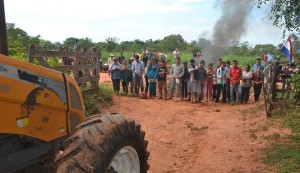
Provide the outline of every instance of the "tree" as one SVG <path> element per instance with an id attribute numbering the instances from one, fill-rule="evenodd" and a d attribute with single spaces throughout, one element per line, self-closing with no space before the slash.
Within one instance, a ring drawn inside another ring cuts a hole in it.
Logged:
<path id="1" fill-rule="evenodd" d="M 165 37 L 164 38 L 158 45 L 160 48 L 166 51 L 170 51 L 171 52 L 175 50 L 177 47 L 180 50 L 184 50 L 186 49 L 188 44 L 187 43 L 183 38 L 181 35 L 175 35 L 173 34 Z"/>
<path id="2" fill-rule="evenodd" d="M 118 44 L 119 38 L 115 37 L 108 37 L 107 39 L 106 37 L 105 43 L 106 41 L 105 49 L 106 47 L 107 51 L 111 52 L 115 50 L 117 48 Z"/>
<path id="3" fill-rule="evenodd" d="M 16 27 L 14 23 L 7 23 L 7 33 L 8 47 L 8 51 L 10 56 L 17 56 L 22 55 L 24 58 L 23 54 L 27 54 L 28 47 L 32 44 L 37 45 L 39 45 L 40 41 L 40 35 L 36 36 L 30 36 L 23 30 L 17 27 Z"/>
<path id="4" fill-rule="evenodd" d="M 264 4 L 270 3 L 272 4 L 271 11 L 271 19 L 274 20 L 274 25 L 276 26 L 284 29 L 284 33 L 283 34 L 285 35 L 286 30 L 291 31 L 295 31 L 299 32 L 300 30 L 300 12 L 299 14 L 300 8 L 300 1 L 298 0 L 257 0 L 258 2 L 258 6 L 260 9 L 260 6 Z"/>

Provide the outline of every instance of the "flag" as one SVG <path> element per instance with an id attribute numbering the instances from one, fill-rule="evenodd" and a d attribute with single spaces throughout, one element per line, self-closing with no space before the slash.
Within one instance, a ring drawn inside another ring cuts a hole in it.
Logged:
<path id="1" fill-rule="evenodd" d="M 293 53 L 292 44 L 290 36 L 289 36 L 287 40 L 283 45 L 280 50 L 283 54 L 285 54 L 288 59 L 288 60 L 290 63 L 293 59 Z"/>

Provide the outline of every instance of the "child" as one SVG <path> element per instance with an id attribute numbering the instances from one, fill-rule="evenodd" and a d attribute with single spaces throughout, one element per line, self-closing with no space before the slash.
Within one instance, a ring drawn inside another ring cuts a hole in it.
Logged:
<path id="1" fill-rule="evenodd" d="M 163 60 L 162 59 L 160 64 L 159 62 L 158 75 L 158 81 L 159 95 L 160 93 L 159 99 L 162 99 L 163 95 L 162 92 L 164 89 L 164 98 L 166 101 L 167 97 L 167 87 L 166 76 L 168 72 L 167 71 L 166 62 Z"/>
<path id="2" fill-rule="evenodd" d="M 195 60 L 193 59 L 190 60 L 190 65 L 188 69 L 189 71 L 189 75 L 187 79 L 188 81 L 187 85 L 189 86 L 187 87 L 188 93 L 188 97 L 189 95 L 188 99 L 185 100 L 190 101 L 195 101 L 192 99 L 192 95 L 194 95 L 193 98 L 197 98 L 198 86 L 197 82 L 198 78 L 197 75 L 198 77 L 198 70 L 197 72 L 198 67 L 196 66 L 195 65 Z"/>
<path id="3" fill-rule="evenodd" d="M 123 93 L 127 95 L 128 95 L 128 87 L 129 81 L 131 81 L 132 76 L 132 72 L 127 63 L 127 60 L 123 60 L 123 65 L 124 67 L 121 73 L 122 83 Z"/>
<path id="4" fill-rule="evenodd" d="M 187 79 L 189 76 L 190 75 L 187 67 L 187 62 L 185 62 L 183 63 L 184 67 L 184 74 L 181 79 L 182 88 L 180 89 L 182 89 L 182 93 L 181 100 L 183 100 L 187 98 Z"/>

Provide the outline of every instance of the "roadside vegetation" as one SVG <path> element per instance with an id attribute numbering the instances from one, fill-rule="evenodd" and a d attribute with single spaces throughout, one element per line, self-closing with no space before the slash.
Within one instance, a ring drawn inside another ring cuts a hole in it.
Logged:
<path id="1" fill-rule="evenodd" d="M 88 116 L 100 113 L 103 106 L 110 106 L 112 103 L 112 99 L 113 91 L 111 87 L 106 84 L 101 84 L 100 83 L 98 92 L 91 94 L 83 94 L 84 103 L 85 107 L 85 115 Z"/>
<path id="2" fill-rule="evenodd" d="M 270 170 L 275 172 L 282 173 L 293 173 L 300 172 L 300 117 L 299 110 L 300 112 L 300 107 L 294 104 L 287 104 L 285 109 L 277 112 L 274 117 L 272 117 L 273 120 L 281 122 L 282 126 L 286 128 L 290 128 L 292 131 L 291 135 L 281 136 L 279 134 L 275 135 L 270 139 L 272 142 L 262 150 L 264 154 L 263 162 L 267 164 Z"/>

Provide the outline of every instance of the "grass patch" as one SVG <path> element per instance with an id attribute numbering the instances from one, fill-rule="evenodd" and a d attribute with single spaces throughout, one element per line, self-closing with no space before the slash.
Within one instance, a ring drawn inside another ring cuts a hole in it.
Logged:
<path id="1" fill-rule="evenodd" d="M 225 61 L 229 61 L 228 60 L 232 62 L 233 60 L 237 60 L 238 61 L 238 65 L 241 67 L 244 67 L 246 65 L 250 65 L 250 67 L 254 66 L 252 65 L 256 63 L 256 59 L 259 57 L 253 56 L 241 56 L 231 55 L 227 55 L 223 57 L 224 62 Z"/>
<path id="2" fill-rule="evenodd" d="M 300 172 L 300 121 L 299 108 L 294 106 L 287 106 L 286 108 L 281 110 L 277 112 L 273 118 L 281 122 L 282 126 L 292 129 L 292 134 L 286 136 L 282 136 L 278 133 L 274 133 L 273 135 L 267 136 L 266 135 L 265 139 L 269 139 L 275 141 L 263 149 L 264 156 L 263 159 L 264 163 L 266 163 L 272 171 L 280 173 Z"/>
<path id="3" fill-rule="evenodd" d="M 85 112 L 86 116 L 88 116 L 100 113 L 101 112 L 100 107 L 103 106 L 108 106 L 112 104 L 112 99 L 113 91 L 111 87 L 108 86 L 110 85 L 105 84 L 101 84 L 99 85 L 100 89 L 96 93 L 83 95 L 84 102 L 85 108 Z"/>
<path id="4" fill-rule="evenodd" d="M 276 143 L 269 145 L 264 151 L 265 156 L 264 161 L 267 164 L 271 166 L 271 170 L 275 171 L 279 173 L 285 173 L 300 172 L 300 145 L 284 144 L 274 144 Z"/>

